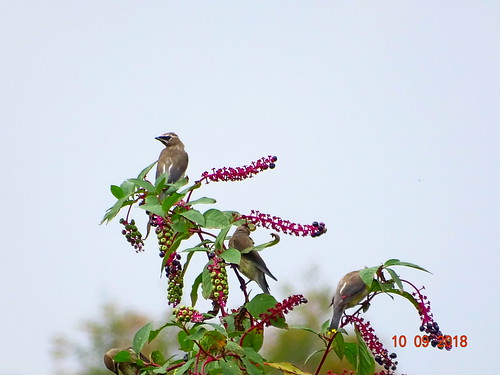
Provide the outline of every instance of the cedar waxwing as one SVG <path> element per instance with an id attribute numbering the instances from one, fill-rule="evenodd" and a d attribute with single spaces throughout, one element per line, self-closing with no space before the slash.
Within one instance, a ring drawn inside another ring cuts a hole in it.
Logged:
<path id="1" fill-rule="evenodd" d="M 334 296 L 332 300 L 333 310 L 333 316 L 329 328 L 329 332 L 333 329 L 338 329 L 340 320 L 345 309 L 354 307 L 370 293 L 367 286 L 361 278 L 358 271 L 348 272 L 339 282 Z"/>
<path id="2" fill-rule="evenodd" d="M 168 173 L 168 179 L 167 183 L 174 183 L 183 177 L 188 165 L 188 155 L 185 150 L 183 144 L 175 133 L 171 132 L 154 138 L 158 140 L 166 147 L 160 154 L 157 165 L 156 178 L 157 178 L 164 173 Z"/>
<path id="3" fill-rule="evenodd" d="M 118 375 L 137 375 L 139 372 L 139 367 L 135 363 L 137 357 L 134 352 L 132 347 L 124 349 L 114 348 L 105 353 L 104 358 L 104 363 L 107 368 L 112 372 Z M 116 362 L 114 359 L 115 355 L 122 351 L 128 351 L 130 354 L 130 362 Z M 151 363 L 150 362 L 149 358 L 144 355 L 140 352 L 140 358 L 147 364 Z"/>
<path id="4" fill-rule="evenodd" d="M 253 250 L 247 253 L 242 253 L 239 267 L 238 267 L 242 274 L 246 276 L 247 278 L 256 282 L 265 294 L 269 294 L 269 286 L 265 277 L 266 274 L 273 279 L 277 281 L 277 279 L 272 275 L 258 251 Z M 250 231 L 249 227 L 246 225 L 242 225 L 237 228 L 229 241 L 229 247 L 234 248 L 240 251 L 247 249 L 254 246 L 254 241 L 249 237 Z"/>

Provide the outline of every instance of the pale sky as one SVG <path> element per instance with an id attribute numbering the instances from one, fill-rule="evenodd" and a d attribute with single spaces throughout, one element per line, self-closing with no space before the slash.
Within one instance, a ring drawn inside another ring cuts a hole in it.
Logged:
<path id="1" fill-rule="evenodd" d="M 159 260 L 153 239 L 144 254 L 135 254 L 123 239 L 117 222 L 99 227 L 103 213 L 114 202 L 108 187 L 133 176 L 156 158 L 163 147 L 153 137 L 170 130 L 180 135 L 190 156 L 188 175 L 193 179 L 212 167 L 237 166 L 270 154 L 278 156 L 277 168 L 245 182 L 209 185 L 198 194 L 217 198 L 217 208 L 246 212 L 255 209 L 305 224 L 317 220 L 326 222 L 329 232 L 316 240 L 282 236 L 282 243 L 262 254 L 278 281 L 269 283 L 279 300 L 285 298 L 278 285 L 292 283 L 300 293 L 317 284 L 334 285 L 347 272 L 395 258 L 417 263 L 433 271 L 433 275 L 399 268 L 401 275 L 426 288 L 436 320 L 447 334 L 468 336 L 469 346 L 448 352 L 410 347 L 393 349 L 390 338 L 394 335 L 418 335 L 419 317 L 407 302 L 380 297 L 366 315 L 388 348 L 398 352 L 400 373 L 420 375 L 434 373 L 490 373 L 499 336 L 498 321 L 499 203 L 500 3 L 493 1 L 470 2 L 460 1 L 251 1 L 26 1 L 3 1 L 0 7 L 0 106 L 3 213 L 1 217 L 3 306 L 0 375 L 28 375 L 36 365 L 37 375 L 51 375 L 54 369 L 50 355 L 50 340 L 59 333 L 73 338 L 82 319 L 97 318 L 102 304 L 109 300 L 155 317 L 165 310 L 164 279 L 158 279 Z M 253 235 L 256 242 L 268 241 L 270 233 L 261 229 Z M 324 321 L 330 317 L 330 309 L 325 305 Z"/>

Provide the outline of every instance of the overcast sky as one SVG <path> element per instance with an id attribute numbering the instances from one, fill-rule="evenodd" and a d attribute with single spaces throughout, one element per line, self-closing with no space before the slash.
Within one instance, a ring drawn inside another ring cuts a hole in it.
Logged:
<path id="1" fill-rule="evenodd" d="M 108 300 L 156 316 L 165 310 L 164 279 L 158 279 L 159 260 L 153 240 L 144 254 L 135 254 L 123 239 L 117 222 L 99 227 L 103 212 L 114 202 L 108 187 L 132 176 L 156 159 L 163 146 L 153 138 L 167 131 L 177 131 L 190 155 L 189 176 L 193 179 L 212 167 L 238 166 L 269 154 L 278 156 L 277 168 L 245 182 L 209 185 L 198 193 L 218 198 L 218 208 L 248 213 L 252 208 L 306 224 L 318 219 L 327 223 L 328 234 L 317 239 L 284 237 L 280 245 L 262 253 L 278 282 L 270 283 L 278 299 L 286 298 L 278 285 L 292 283 L 298 293 L 325 282 L 331 289 L 346 272 L 397 258 L 417 263 L 433 271 L 433 275 L 400 268 L 402 276 L 426 287 L 437 322 L 450 335 L 467 335 L 469 346 L 446 352 L 412 347 L 398 348 L 399 374 L 491 373 L 499 337 L 498 320 L 499 203 L 500 3 L 493 1 L 251 1 L 24 1 L 3 1 L 0 7 L 0 153 L 2 172 L 2 291 L 0 375 L 32 375 L 52 375 L 54 368 L 50 355 L 50 339 L 61 333 L 73 338 L 82 319 L 97 318 L 102 304 Z M 418 335 L 418 316 L 408 303 L 381 297 L 366 314 L 390 351 L 392 335 Z M 270 232 L 259 230 L 253 236 L 257 243 L 270 240 Z M 325 305 L 324 321 L 331 316 Z"/>

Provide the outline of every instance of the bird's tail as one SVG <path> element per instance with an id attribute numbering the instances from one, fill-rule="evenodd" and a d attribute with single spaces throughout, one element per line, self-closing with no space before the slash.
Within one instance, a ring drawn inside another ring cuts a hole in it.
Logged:
<path id="1" fill-rule="evenodd" d="M 330 331 L 334 329 L 338 329 L 341 317 L 342 317 L 343 310 L 341 309 L 336 309 L 334 308 L 333 316 L 331 320 L 330 325 L 328 329 L 328 331 Z"/>

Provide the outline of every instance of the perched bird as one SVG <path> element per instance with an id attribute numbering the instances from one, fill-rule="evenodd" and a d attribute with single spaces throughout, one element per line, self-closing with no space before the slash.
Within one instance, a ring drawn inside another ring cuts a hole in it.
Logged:
<path id="1" fill-rule="evenodd" d="M 274 275 L 270 272 L 260 254 L 257 251 L 253 250 L 247 253 L 242 253 L 239 268 L 242 274 L 246 276 L 247 278 L 256 282 L 265 294 L 269 294 L 269 286 L 265 277 L 266 274 L 273 279 L 277 281 Z M 250 228 L 246 225 L 242 225 L 237 228 L 229 241 L 229 247 L 242 251 L 254 246 L 254 242 L 250 236 Z"/>
<path id="2" fill-rule="evenodd" d="M 122 349 L 116 348 L 111 349 L 105 353 L 104 358 L 104 363 L 107 368 L 112 372 L 118 375 L 135 375 L 139 373 L 140 367 L 136 365 L 137 357 L 132 347 Z M 130 354 L 130 361 L 126 362 L 117 362 L 113 359 L 120 351 L 128 351 Z M 150 363 L 150 359 L 141 353 L 140 354 L 140 359 L 143 360 L 146 365 Z"/>
<path id="3" fill-rule="evenodd" d="M 157 165 L 156 178 L 157 178 L 164 173 L 168 173 L 168 178 L 167 183 L 174 183 L 183 177 L 188 165 L 188 155 L 184 149 L 184 145 L 176 134 L 172 132 L 166 133 L 155 138 L 161 142 L 166 148 L 160 153 Z"/>
<path id="4" fill-rule="evenodd" d="M 333 310 L 333 316 L 328 330 L 338 329 L 341 317 L 345 309 L 354 307 L 370 293 L 367 286 L 361 278 L 358 270 L 350 272 L 343 277 L 339 282 L 334 296 L 332 300 Z"/>

